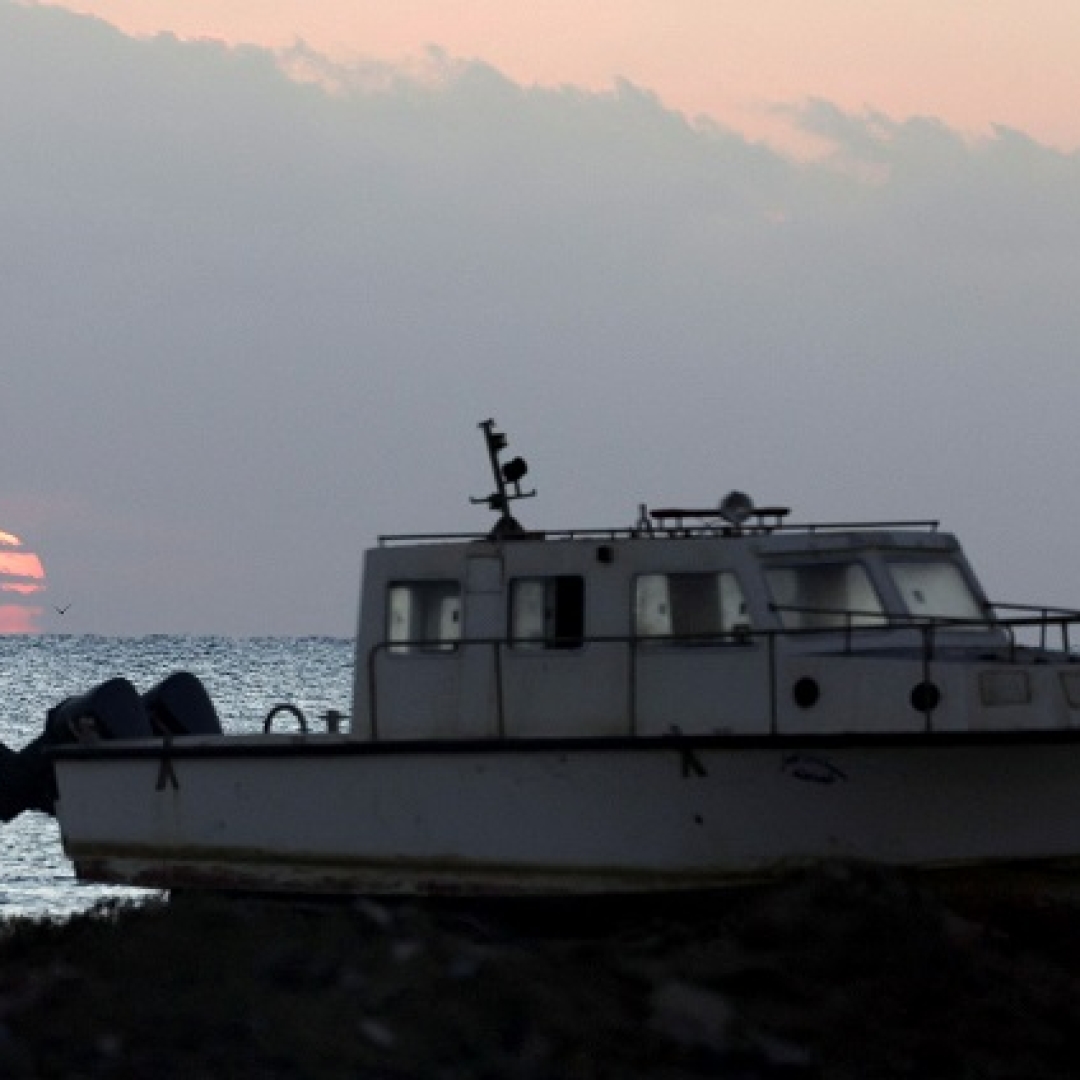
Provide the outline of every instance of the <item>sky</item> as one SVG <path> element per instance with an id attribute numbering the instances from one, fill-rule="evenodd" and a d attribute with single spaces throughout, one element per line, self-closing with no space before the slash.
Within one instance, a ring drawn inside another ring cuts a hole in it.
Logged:
<path id="1" fill-rule="evenodd" d="M 930 116 L 967 131 L 985 131 L 994 123 L 1019 128 L 1066 149 L 1080 146 L 1080 116 L 1073 105 L 1080 96 L 1080 27 L 1075 0 L 816 0 L 487 0 L 231 0 L 81 0 L 63 6 L 104 17 L 131 34 L 161 33 L 283 48 L 300 42 L 343 63 L 360 59 L 406 64 L 435 47 L 457 58 L 482 60 L 522 85 L 572 85 L 595 91 L 609 89 L 617 76 L 658 93 L 667 105 L 691 116 L 705 115 L 775 139 L 793 129 L 781 121 L 783 106 L 817 96 L 847 110 L 876 109 L 896 118 Z"/>
<path id="2" fill-rule="evenodd" d="M 486 512 L 467 501 L 491 487 L 478 422 L 494 416 L 540 492 L 519 514 L 535 528 L 632 524 L 640 502 L 710 504 L 735 487 L 806 519 L 936 517 L 960 534 L 994 599 L 1080 606 L 1072 533 L 1080 503 L 1072 478 L 1080 441 L 1073 418 L 1080 330 L 1080 173 L 1076 23 L 1063 4 L 948 3 L 602 3 L 576 6 L 466 3 L 369 5 L 229 3 L 227 24 L 211 4 L 154 2 L 35 6 L 0 0 L 0 455 L 0 526 L 40 557 L 48 578 L 41 630 L 97 633 L 352 634 L 362 551 L 381 533 L 486 529 Z"/>
<path id="3" fill-rule="evenodd" d="M 12 534 L 0 531 L 0 633 L 30 633 L 38 629 L 44 610 L 41 603 L 45 589 L 45 571 L 37 554 L 26 550 L 20 538 Z"/>

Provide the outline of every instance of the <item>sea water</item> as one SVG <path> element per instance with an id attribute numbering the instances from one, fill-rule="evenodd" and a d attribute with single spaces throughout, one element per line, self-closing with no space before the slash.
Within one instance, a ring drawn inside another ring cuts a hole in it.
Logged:
<path id="1" fill-rule="evenodd" d="M 283 702 L 298 706 L 318 731 L 328 710 L 350 712 L 353 659 L 353 642 L 334 638 L 274 638 L 244 639 L 162 636 L 115 638 L 91 636 L 11 636 L 0 636 L 0 740 L 16 750 L 41 733 L 48 709 L 68 697 L 82 693 L 115 676 L 125 676 L 142 693 L 174 671 L 188 670 L 203 680 L 227 733 L 259 731 L 272 706 Z M 81 884 L 75 880 L 70 862 L 63 855 L 57 824 L 50 816 L 26 812 L 12 822 L 0 825 L 0 918 L 19 916 L 61 918 L 106 899 L 138 900 L 150 894 L 143 890 Z M 285 715 L 275 721 L 275 730 L 288 730 L 296 721 Z"/>

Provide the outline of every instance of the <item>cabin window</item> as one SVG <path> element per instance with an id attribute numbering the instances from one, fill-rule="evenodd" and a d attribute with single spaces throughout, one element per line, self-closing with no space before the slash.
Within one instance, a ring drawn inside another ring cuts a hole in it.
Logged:
<path id="1" fill-rule="evenodd" d="M 800 629 L 877 625 L 884 622 L 883 606 L 864 566 L 856 562 L 830 562 L 771 568 L 765 572 L 774 602 L 785 628 Z"/>
<path id="2" fill-rule="evenodd" d="M 985 612 L 970 587 L 960 567 L 950 561 L 935 560 L 927 561 L 890 562 L 889 567 L 895 584 L 910 615 L 917 617 L 966 620 L 985 622 Z"/>
<path id="3" fill-rule="evenodd" d="M 733 634 L 749 627 L 745 598 L 735 575 L 729 572 L 713 573 L 677 573 L 640 575 L 635 581 L 635 633 L 640 639 L 675 639 L 697 643 Z"/>
<path id="4" fill-rule="evenodd" d="M 584 579 L 579 576 L 566 575 L 540 578 L 517 579 L 511 582 L 510 605 L 510 634 L 514 647 L 521 648 L 571 649 L 581 647 L 584 635 Z"/>
<path id="5" fill-rule="evenodd" d="M 392 643 L 391 651 L 397 653 L 450 650 L 461 637 L 461 587 L 457 581 L 416 581 L 394 583 L 389 586 L 387 600 L 387 639 Z"/>

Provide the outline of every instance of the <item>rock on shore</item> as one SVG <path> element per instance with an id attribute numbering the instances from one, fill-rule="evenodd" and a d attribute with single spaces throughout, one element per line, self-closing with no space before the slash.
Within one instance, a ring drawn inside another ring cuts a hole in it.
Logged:
<path id="1" fill-rule="evenodd" d="M 543 1080 L 642 1077 L 676 1080 L 699 1078 L 1070 1078 L 1080 1074 L 1080 909 L 1059 905 L 947 904 L 923 886 L 874 869 L 842 866 L 799 876 L 780 886 L 681 904 L 444 905 L 364 901 L 337 905 L 186 896 L 138 907 L 102 907 L 60 923 L 9 921 L 0 936 L 0 1076 L 146 1078 L 238 1077 Z"/>

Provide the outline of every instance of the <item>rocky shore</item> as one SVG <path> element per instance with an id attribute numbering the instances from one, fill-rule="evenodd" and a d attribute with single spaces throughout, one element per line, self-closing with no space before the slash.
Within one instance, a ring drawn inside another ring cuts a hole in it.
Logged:
<path id="1" fill-rule="evenodd" d="M 832 867 L 765 889 L 677 905 L 558 904 L 501 907 L 364 901 L 345 905 L 184 896 L 136 907 L 103 907 L 61 923 L 10 921 L 0 933 L 0 1076 L 11 1078 L 371 1078 L 375 1080 L 591 1080 L 595 1078 L 836 1078 L 1072 1078 L 1080 1073 L 1080 909 L 1064 904 L 945 900 L 924 886 L 870 868 Z"/>

